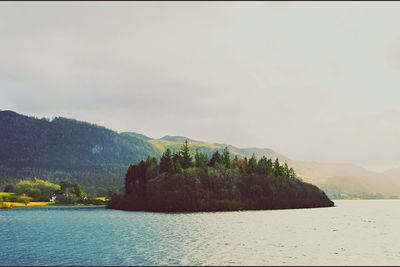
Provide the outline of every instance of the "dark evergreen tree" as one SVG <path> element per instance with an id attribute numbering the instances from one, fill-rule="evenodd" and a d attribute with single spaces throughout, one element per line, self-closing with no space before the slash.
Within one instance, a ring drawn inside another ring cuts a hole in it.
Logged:
<path id="1" fill-rule="evenodd" d="M 151 179 L 157 177 L 159 173 L 159 165 L 158 167 L 157 159 L 154 157 L 152 157 L 148 156 L 148 157 L 146 160 L 146 165 L 147 169 L 146 174 L 147 179 Z"/>
<path id="2" fill-rule="evenodd" d="M 264 175 L 268 175 L 268 171 L 266 170 L 268 170 L 267 159 L 264 155 L 263 157 L 261 157 L 257 164 L 257 173 Z"/>
<path id="3" fill-rule="evenodd" d="M 208 164 L 209 167 L 214 167 L 218 164 L 221 164 L 221 156 L 218 150 L 212 155 L 212 156 Z"/>
<path id="4" fill-rule="evenodd" d="M 221 159 L 222 163 L 226 168 L 230 168 L 231 166 L 230 154 L 228 148 L 229 147 L 225 147 L 222 154 Z"/>
<path id="5" fill-rule="evenodd" d="M 203 168 L 207 167 L 208 162 L 208 158 L 206 154 L 201 152 L 197 149 L 196 148 L 195 157 L 195 165 L 196 167 Z"/>
<path id="6" fill-rule="evenodd" d="M 172 173 L 181 173 L 182 171 L 182 157 L 180 152 L 176 152 L 173 154 L 172 161 Z"/>
<path id="7" fill-rule="evenodd" d="M 239 168 L 240 166 L 239 159 L 237 155 L 235 155 L 235 156 L 231 163 L 231 167 L 232 169 Z"/>
<path id="8" fill-rule="evenodd" d="M 248 161 L 247 157 L 244 157 L 241 163 L 241 165 L 240 169 L 243 174 L 247 174 L 248 172 Z"/>
<path id="9" fill-rule="evenodd" d="M 266 162 L 267 170 L 266 175 L 270 175 L 273 174 L 273 164 L 271 159 L 269 159 L 271 158 L 267 159 L 267 164 Z"/>
<path id="10" fill-rule="evenodd" d="M 193 160 L 190 154 L 188 142 L 188 140 L 185 140 L 184 144 L 183 144 L 181 152 L 182 158 L 182 168 L 185 169 L 186 169 L 193 166 Z"/>
<path id="11" fill-rule="evenodd" d="M 277 157 L 274 163 L 273 169 L 275 177 L 276 176 L 280 176 L 282 175 L 281 171 L 281 167 L 279 161 L 279 160 Z"/>
<path id="12" fill-rule="evenodd" d="M 129 166 L 126 173 L 125 178 L 125 194 L 129 194 L 131 193 L 133 189 L 133 185 L 135 182 L 135 180 L 136 166 L 132 165 L 129 165 Z"/>
<path id="13" fill-rule="evenodd" d="M 289 168 L 287 163 L 285 162 L 283 166 L 282 167 L 282 175 L 287 178 L 290 178 Z"/>
<path id="14" fill-rule="evenodd" d="M 163 154 L 160 160 L 159 171 L 161 173 L 170 173 L 172 169 L 172 157 L 171 152 L 169 148 L 167 148 L 165 152 Z"/>
<path id="15" fill-rule="evenodd" d="M 250 159 L 249 158 L 248 167 L 248 173 L 256 173 L 257 171 L 257 160 L 255 156 L 255 155 L 254 153 Z"/>
<path id="16" fill-rule="evenodd" d="M 146 175 L 147 170 L 147 166 L 145 161 L 141 160 L 138 165 L 137 170 L 137 176 L 139 183 L 143 184 L 147 182 Z"/>

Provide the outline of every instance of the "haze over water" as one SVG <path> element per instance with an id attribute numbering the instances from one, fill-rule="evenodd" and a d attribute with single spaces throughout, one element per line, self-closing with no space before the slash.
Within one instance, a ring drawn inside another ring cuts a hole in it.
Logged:
<path id="1" fill-rule="evenodd" d="M 400 235 L 398 229 L 400 222 L 400 200 L 364 200 L 356 201 L 336 200 L 336 207 L 330 208 L 287 210 L 168 214 L 141 212 L 127 212 L 95 207 L 52 207 L 0 210 L 0 265 L 244 265 L 367 265 L 397 265 L 400 261 Z"/>

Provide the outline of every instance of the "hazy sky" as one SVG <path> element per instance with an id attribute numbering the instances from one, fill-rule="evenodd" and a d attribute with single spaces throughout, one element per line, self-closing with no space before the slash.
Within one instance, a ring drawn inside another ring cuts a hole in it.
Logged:
<path id="1" fill-rule="evenodd" d="M 267 2 L 159 2 L 69 2 L 16 2 L 1 2 L 0 10 L 0 109 L 10 109 L 23 114 L 48 117 L 63 116 L 92 122 L 120 131 L 137 131 L 156 138 L 166 135 L 182 135 L 205 141 L 226 143 L 244 147 L 266 147 L 271 148 L 291 158 L 324 162 L 345 162 L 359 164 L 370 169 L 400 167 L 400 3 L 293 2 L 289 3 Z"/>

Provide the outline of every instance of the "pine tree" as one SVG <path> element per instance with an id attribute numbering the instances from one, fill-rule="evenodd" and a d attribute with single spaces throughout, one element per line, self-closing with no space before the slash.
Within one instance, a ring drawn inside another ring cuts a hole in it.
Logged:
<path id="1" fill-rule="evenodd" d="M 193 160 L 191 156 L 189 151 L 188 140 L 185 140 L 184 144 L 183 144 L 181 153 L 182 155 L 182 168 L 185 169 L 186 169 L 193 166 Z"/>
<path id="2" fill-rule="evenodd" d="M 256 173 L 257 169 L 257 160 L 254 153 L 253 153 L 252 157 L 249 159 L 248 166 L 248 172 L 251 173 Z"/>
<path id="3" fill-rule="evenodd" d="M 148 156 L 145 163 L 147 168 L 146 175 L 147 179 L 151 179 L 157 177 L 159 173 L 159 167 L 157 161 L 158 160 L 154 157 L 152 157 Z"/>
<path id="4" fill-rule="evenodd" d="M 159 171 L 161 173 L 170 173 L 172 168 L 172 159 L 171 152 L 169 148 L 167 148 L 165 152 L 163 154 L 160 160 Z"/>
<path id="5" fill-rule="evenodd" d="M 266 175 L 270 175 L 273 174 L 273 164 L 271 159 L 270 158 L 267 160 L 266 167 L 267 165 Z"/>
<path id="6" fill-rule="evenodd" d="M 223 165 L 227 168 L 230 168 L 231 166 L 230 158 L 230 154 L 228 148 L 229 147 L 225 147 L 222 154 L 222 161 Z"/>
<path id="7" fill-rule="evenodd" d="M 281 171 L 279 160 L 277 157 L 274 163 L 273 169 L 275 177 L 276 176 L 280 176 L 282 174 Z"/>
<path id="8" fill-rule="evenodd" d="M 147 165 L 145 161 L 141 160 L 137 167 L 137 175 L 139 182 L 139 188 L 142 199 L 141 201 L 145 201 L 143 202 L 146 203 L 147 189 L 147 169 L 148 169 Z"/>
<path id="9" fill-rule="evenodd" d="M 257 166 L 257 173 L 261 174 L 262 175 L 267 175 L 267 158 L 264 156 L 258 161 Z"/>
<path id="10" fill-rule="evenodd" d="M 195 157 L 195 165 L 196 167 L 203 168 L 207 167 L 208 159 L 207 155 L 206 154 L 201 152 L 197 149 L 196 148 Z"/>
<path id="11" fill-rule="evenodd" d="M 241 165 L 241 169 L 240 167 L 242 173 L 247 174 L 248 172 L 248 161 L 247 157 L 244 157 Z"/>
<path id="12" fill-rule="evenodd" d="M 125 195 L 129 194 L 132 192 L 134 183 L 135 183 L 135 167 L 137 167 L 133 165 L 129 165 L 129 166 L 126 173 L 125 178 Z"/>
<path id="13" fill-rule="evenodd" d="M 208 166 L 213 167 L 217 166 L 216 165 L 221 163 L 221 156 L 218 150 L 212 155 L 212 156 L 208 164 Z"/>
<path id="14" fill-rule="evenodd" d="M 172 157 L 172 173 L 181 173 L 182 171 L 182 157 L 180 152 L 175 152 Z"/>
<path id="15" fill-rule="evenodd" d="M 143 183 L 142 184 L 147 182 L 146 175 L 147 170 L 147 166 L 145 161 L 141 160 L 139 164 L 138 163 L 137 172 L 137 177 L 139 181 L 139 183 Z"/>
<path id="16" fill-rule="evenodd" d="M 282 168 L 283 172 L 281 173 L 285 176 L 283 177 L 290 178 L 289 168 L 287 163 L 285 162 Z"/>
<path id="17" fill-rule="evenodd" d="M 241 167 L 240 166 L 239 159 L 237 155 L 235 155 L 234 159 L 232 161 L 231 166 L 233 169 Z"/>

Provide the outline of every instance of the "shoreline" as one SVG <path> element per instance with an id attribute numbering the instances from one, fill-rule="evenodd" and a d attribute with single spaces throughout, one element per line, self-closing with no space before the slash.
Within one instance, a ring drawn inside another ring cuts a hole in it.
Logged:
<path id="1" fill-rule="evenodd" d="M 93 204 L 85 204 L 81 203 L 75 204 L 58 204 L 51 202 L 31 202 L 25 205 L 24 203 L 18 202 L 0 202 L 0 209 L 4 209 L 21 208 L 40 207 L 53 206 L 98 206 L 107 205 L 105 204 L 97 204 L 99 205 Z"/>
<path id="2" fill-rule="evenodd" d="M 293 208 L 285 208 L 263 209 L 248 209 L 226 210 L 211 210 L 189 211 L 166 211 L 144 210 L 132 210 L 122 209 L 112 208 L 105 206 L 106 209 L 116 210 L 128 212 L 146 212 L 150 213 L 171 214 L 181 214 L 202 213 L 216 213 L 227 212 L 225 213 L 232 212 L 238 212 L 259 211 L 272 211 L 293 210 L 304 210 L 313 209 L 332 208 L 336 208 L 337 206 L 335 205 L 333 206 L 309 207 Z"/>

